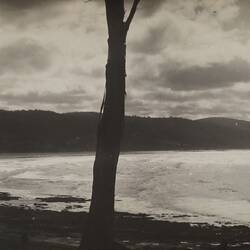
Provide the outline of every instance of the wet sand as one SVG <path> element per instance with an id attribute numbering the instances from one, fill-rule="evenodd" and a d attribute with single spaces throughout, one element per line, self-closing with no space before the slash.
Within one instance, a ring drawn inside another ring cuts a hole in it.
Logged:
<path id="1" fill-rule="evenodd" d="M 130 249 L 156 250 L 171 249 L 192 249 L 196 250 L 217 249 L 250 249 L 250 228 L 243 226 L 224 226 L 218 227 L 205 224 L 191 225 L 187 223 L 175 223 L 163 221 L 156 221 L 151 219 L 147 215 L 141 214 L 136 215 L 124 213 L 116 213 L 115 226 L 115 237 L 118 242 L 122 243 Z M 65 211 L 59 212 L 39 210 L 33 210 L 26 207 L 18 207 L 0 206 L 0 242 L 1 250 L 69 250 L 77 249 L 81 236 L 81 232 L 83 232 L 87 214 L 82 212 L 73 212 Z"/>

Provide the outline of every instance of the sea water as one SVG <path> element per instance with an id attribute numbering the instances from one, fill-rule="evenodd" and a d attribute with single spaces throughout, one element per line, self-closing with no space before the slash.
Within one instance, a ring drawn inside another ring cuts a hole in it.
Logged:
<path id="1" fill-rule="evenodd" d="M 181 221 L 193 223 L 226 223 L 250 225 L 250 150 L 229 150 L 227 151 L 175 151 L 153 152 L 123 153 L 120 157 L 117 176 L 116 195 L 116 210 L 121 212 L 138 213 L 144 213 L 156 219 L 175 221 Z M 0 205 L 24 206 L 39 209 L 61 210 L 66 209 L 73 211 L 88 211 L 90 196 L 91 198 L 93 155 L 83 154 L 22 154 L 18 155 L 0 155 L 0 192 L 7 192 L 14 196 L 18 196 L 20 200 L 0 201 Z M 80 207 L 77 203 L 59 202 L 40 203 L 36 198 L 63 196 L 81 197 L 87 200 Z"/>

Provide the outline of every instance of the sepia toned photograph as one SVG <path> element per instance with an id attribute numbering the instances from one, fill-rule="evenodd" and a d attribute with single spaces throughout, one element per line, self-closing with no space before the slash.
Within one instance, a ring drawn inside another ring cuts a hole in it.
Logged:
<path id="1" fill-rule="evenodd" d="M 0 250 L 250 250 L 250 0 L 0 0 L 0 215 Z"/>

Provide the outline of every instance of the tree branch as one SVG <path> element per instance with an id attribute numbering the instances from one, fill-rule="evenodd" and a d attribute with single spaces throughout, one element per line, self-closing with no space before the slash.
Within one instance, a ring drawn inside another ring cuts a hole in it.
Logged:
<path id="1" fill-rule="evenodd" d="M 136 12 L 137 7 L 140 1 L 141 0 L 134 0 L 131 10 L 127 19 L 125 23 L 125 32 L 127 33 L 129 29 L 131 23 L 133 19 Z"/>

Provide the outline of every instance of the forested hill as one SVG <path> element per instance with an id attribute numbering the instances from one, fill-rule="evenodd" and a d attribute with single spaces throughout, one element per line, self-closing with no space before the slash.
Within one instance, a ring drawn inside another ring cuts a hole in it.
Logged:
<path id="1" fill-rule="evenodd" d="M 250 148 L 250 122 L 224 118 L 209 118 L 198 120 L 192 120 L 177 118 L 156 118 L 126 117 L 124 137 L 122 145 L 122 149 L 127 151 L 140 150 L 158 150 L 219 149 L 243 149 Z M 95 143 L 98 114 L 86 112 L 80 113 L 70 113 L 60 114 L 52 112 L 42 111 L 0 111 L 0 152 L 59 152 L 82 151 L 93 151 L 95 148 Z"/>

